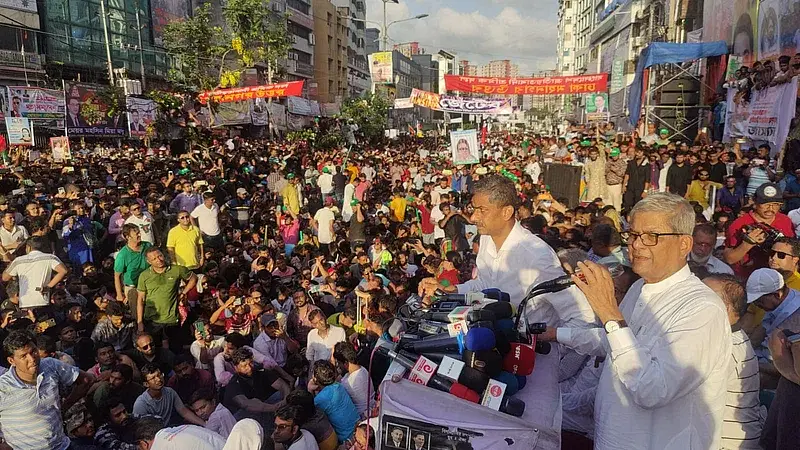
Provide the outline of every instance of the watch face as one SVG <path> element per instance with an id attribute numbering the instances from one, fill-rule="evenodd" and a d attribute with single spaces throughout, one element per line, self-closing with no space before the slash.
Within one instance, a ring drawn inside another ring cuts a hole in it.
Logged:
<path id="1" fill-rule="evenodd" d="M 619 324 L 615 321 L 608 321 L 605 325 L 605 332 L 610 333 L 619 329 L 620 328 Z"/>

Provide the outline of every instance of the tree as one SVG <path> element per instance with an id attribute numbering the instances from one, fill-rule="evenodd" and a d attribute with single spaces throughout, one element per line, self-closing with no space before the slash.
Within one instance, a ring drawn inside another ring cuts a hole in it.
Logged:
<path id="1" fill-rule="evenodd" d="M 352 98 L 345 101 L 341 109 L 341 117 L 349 122 L 357 125 L 359 129 L 359 133 L 368 141 L 372 143 L 378 142 L 384 138 L 384 131 L 386 127 L 389 107 L 389 102 L 385 97 L 372 94 L 357 98 Z"/>
<path id="2" fill-rule="evenodd" d="M 196 92 L 214 89 L 219 83 L 219 69 L 216 68 L 219 60 L 228 49 L 225 45 L 231 41 L 226 39 L 222 28 L 213 25 L 210 10 L 210 3 L 206 3 L 197 7 L 192 17 L 187 19 L 169 22 L 163 29 L 163 41 L 168 53 L 176 59 L 176 68 L 170 69 L 168 77 L 172 83 L 183 90 Z"/>
<path id="3" fill-rule="evenodd" d="M 244 69 L 253 66 L 258 63 L 265 63 L 267 67 L 267 81 L 271 83 L 278 66 L 278 61 L 286 57 L 291 46 L 286 25 L 286 16 L 272 12 L 266 0 L 228 0 L 223 11 L 226 24 L 231 34 L 231 45 L 239 57 L 239 70 L 233 70 L 228 73 L 227 85 L 235 85 Z"/>

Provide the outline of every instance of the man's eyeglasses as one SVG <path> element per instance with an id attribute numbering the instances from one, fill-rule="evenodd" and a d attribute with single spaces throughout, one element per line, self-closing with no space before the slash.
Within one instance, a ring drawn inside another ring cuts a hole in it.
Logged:
<path id="1" fill-rule="evenodd" d="M 187 220 L 191 217 L 187 216 L 182 216 L 177 218 L 180 220 Z"/>
<path id="2" fill-rule="evenodd" d="M 638 238 L 644 246 L 654 246 L 658 245 L 659 237 L 664 236 L 682 236 L 687 234 L 681 233 L 657 233 L 651 232 L 645 233 L 623 232 L 620 235 L 624 243 L 631 246 Z"/>
<path id="3" fill-rule="evenodd" d="M 147 343 L 142 345 L 141 344 L 140 348 L 146 350 L 151 348 L 152 347 L 152 343 Z"/>
<path id="4" fill-rule="evenodd" d="M 796 256 L 785 252 L 784 252 L 773 250 L 771 250 L 769 254 L 771 258 L 777 255 L 777 256 L 779 260 L 783 260 L 788 257 L 794 257 Z"/>

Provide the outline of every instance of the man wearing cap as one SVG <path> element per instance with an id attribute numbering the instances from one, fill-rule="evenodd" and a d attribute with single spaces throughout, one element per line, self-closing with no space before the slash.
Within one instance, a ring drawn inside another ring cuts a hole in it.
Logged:
<path id="1" fill-rule="evenodd" d="M 783 329 L 800 330 L 800 293 L 786 286 L 782 275 L 776 269 L 762 268 L 754 271 L 748 279 L 746 287 L 748 304 L 754 304 L 766 312 L 760 326 L 751 334 L 751 339 L 765 375 L 778 375 L 774 368 L 769 352 L 767 339 L 772 333 Z"/>
<path id="2" fill-rule="evenodd" d="M 669 136 L 669 130 L 665 128 L 663 128 L 659 130 L 659 135 L 657 139 L 655 140 L 655 144 L 659 146 L 666 146 L 670 143 Z"/>
<path id="3" fill-rule="evenodd" d="M 756 269 L 768 266 L 769 248 L 765 246 L 769 236 L 764 230 L 754 227 L 745 233 L 743 228 L 755 224 L 767 225 L 789 237 L 795 237 L 794 228 L 789 217 L 779 212 L 783 199 L 781 190 L 776 183 L 765 183 L 756 190 L 754 197 L 755 204 L 753 210 L 738 218 L 731 224 L 726 232 L 726 247 L 723 254 L 723 260 L 732 267 L 736 275 L 741 278 L 746 277 Z"/>
<path id="4" fill-rule="evenodd" d="M 235 190 L 236 197 L 228 201 L 220 208 L 220 212 L 224 212 L 229 209 L 232 210 L 232 218 L 236 220 L 236 221 L 242 229 L 247 227 L 249 220 L 249 209 L 251 205 L 251 200 L 248 196 L 248 191 L 244 188 L 240 187 Z"/>
<path id="5" fill-rule="evenodd" d="M 331 169 L 327 166 L 322 168 L 322 173 L 318 179 L 317 182 L 323 197 L 323 198 L 332 194 L 333 188 L 333 177 L 331 173 Z"/>
<path id="6" fill-rule="evenodd" d="M 293 213 L 293 214 L 298 215 L 300 211 L 300 197 L 298 189 L 298 180 L 292 172 L 287 175 L 288 184 L 281 192 L 283 199 L 283 204 L 285 208 Z"/>
<path id="7" fill-rule="evenodd" d="M 264 355 L 272 358 L 278 366 L 283 367 L 286 363 L 287 358 L 289 353 L 295 353 L 299 350 L 300 346 L 298 342 L 291 338 L 281 326 L 276 316 L 272 314 L 263 314 L 260 319 L 261 332 L 253 343 L 253 348 L 257 351 Z"/>
<path id="8" fill-rule="evenodd" d="M 605 166 L 606 198 L 604 196 L 604 203 L 613 205 L 617 211 L 621 211 L 622 201 L 622 190 L 624 178 L 627 167 L 627 162 L 620 157 L 621 152 L 619 148 L 615 147 L 609 151 L 609 160 L 606 161 Z"/>

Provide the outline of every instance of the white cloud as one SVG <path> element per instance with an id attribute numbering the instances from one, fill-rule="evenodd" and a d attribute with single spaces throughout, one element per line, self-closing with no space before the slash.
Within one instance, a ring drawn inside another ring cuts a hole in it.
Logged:
<path id="1" fill-rule="evenodd" d="M 460 59 L 467 59 L 480 65 L 494 59 L 509 59 L 520 66 L 520 75 L 527 75 L 537 70 L 552 69 L 555 65 L 555 53 L 557 33 L 554 11 L 531 11 L 529 0 L 525 13 L 507 4 L 523 4 L 525 0 L 491 0 L 495 3 L 506 5 L 493 15 L 479 11 L 463 12 L 447 7 L 440 7 L 441 3 L 433 2 L 429 11 L 415 9 L 411 11 L 407 3 L 387 4 L 387 21 L 401 20 L 426 12 L 431 15 L 424 19 L 405 22 L 393 25 L 389 29 L 388 34 L 392 42 L 403 42 L 416 41 L 429 52 L 445 49 L 457 52 Z M 367 14 L 370 21 L 383 22 L 383 0 L 367 0 Z"/>

